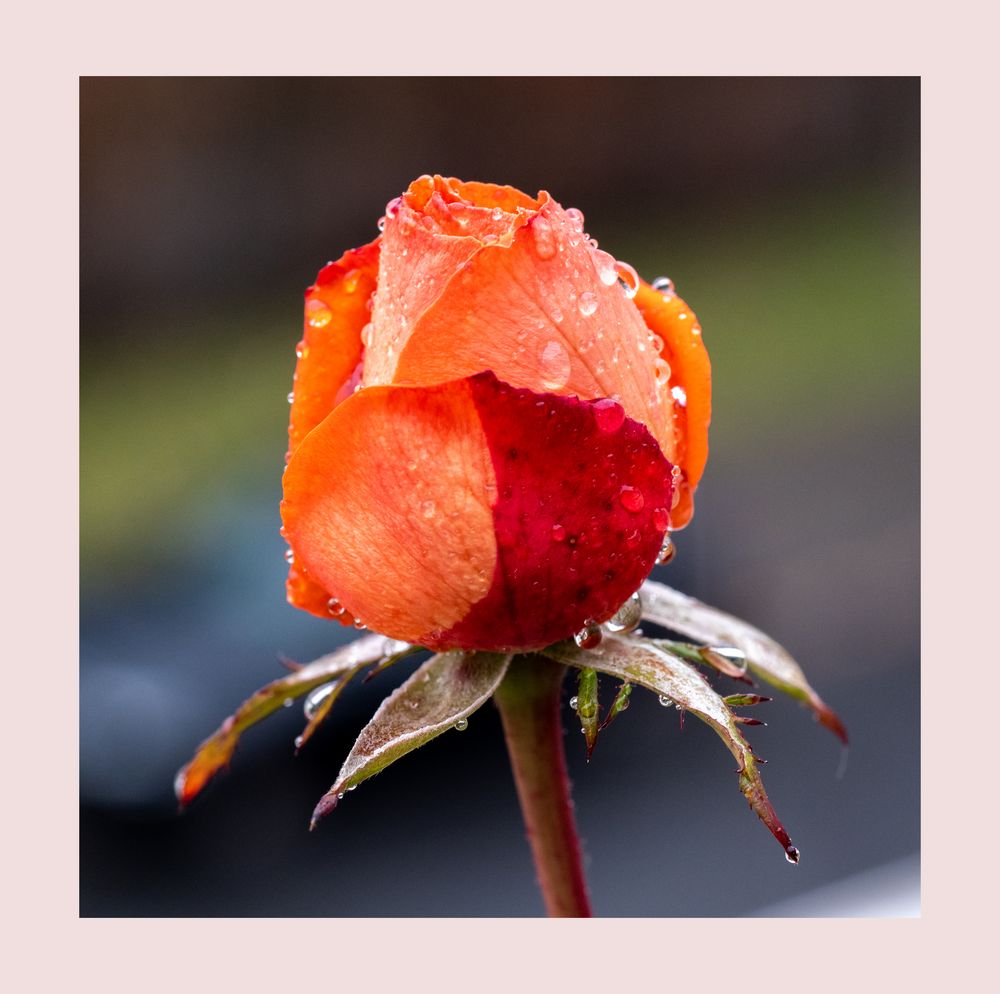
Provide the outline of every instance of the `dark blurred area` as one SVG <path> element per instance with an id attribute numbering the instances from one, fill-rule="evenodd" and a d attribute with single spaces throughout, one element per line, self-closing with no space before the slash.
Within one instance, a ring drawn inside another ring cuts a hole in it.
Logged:
<path id="1" fill-rule="evenodd" d="M 528 915 L 542 912 L 494 707 L 482 708 L 463 735 L 444 735 L 357 791 L 317 833 L 306 832 L 309 815 L 368 716 L 413 663 L 348 689 L 325 727 L 297 760 L 292 754 L 302 710 L 280 713 L 246 735 L 226 775 L 185 816 L 177 816 L 171 779 L 199 742 L 254 688 L 281 674 L 281 655 L 305 662 L 347 639 L 347 631 L 287 607 L 277 510 L 294 347 L 301 330 L 301 292 L 326 260 L 373 238 L 384 204 L 424 171 L 511 184 L 584 210 L 589 233 L 648 279 L 666 273 L 700 316 L 714 366 L 712 453 L 691 526 L 677 535 L 678 557 L 657 578 L 756 623 L 792 650 L 820 694 L 845 717 L 853 742 L 845 775 L 838 779 L 839 745 L 789 700 L 766 704 L 768 727 L 750 730 L 771 798 L 804 858 L 794 869 L 740 797 L 731 758 L 712 732 L 636 691 L 631 709 L 602 737 L 589 767 L 567 708 L 568 752 L 595 907 L 603 915 L 916 914 L 919 824 L 919 81 L 895 78 L 540 78 L 224 79 L 88 78 L 81 81 L 81 643 L 81 913 L 85 916 L 286 916 Z"/>

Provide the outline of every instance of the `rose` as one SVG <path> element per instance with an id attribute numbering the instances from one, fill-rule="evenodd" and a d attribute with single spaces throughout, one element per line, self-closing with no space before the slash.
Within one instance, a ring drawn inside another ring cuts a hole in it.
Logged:
<path id="1" fill-rule="evenodd" d="M 609 618 L 643 581 L 658 556 L 666 531 L 686 525 L 707 454 L 711 372 L 697 321 L 679 296 L 646 285 L 586 236 L 579 211 L 565 210 L 543 191 L 534 199 L 512 188 L 424 176 L 387 207 L 380 238 L 326 266 L 306 293 L 304 336 L 298 347 L 282 505 L 283 532 L 290 546 L 289 601 L 300 608 L 431 648 L 528 649 L 543 647 Z"/>

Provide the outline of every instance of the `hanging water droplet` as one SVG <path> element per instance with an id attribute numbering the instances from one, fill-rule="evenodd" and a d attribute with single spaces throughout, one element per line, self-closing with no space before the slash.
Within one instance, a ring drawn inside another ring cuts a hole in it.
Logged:
<path id="1" fill-rule="evenodd" d="M 322 328 L 326 326 L 330 321 L 332 317 L 332 313 L 329 307 L 320 298 L 312 298 L 306 302 L 305 306 L 306 320 L 311 327 Z"/>
<path id="2" fill-rule="evenodd" d="M 346 610 L 337 598 L 330 598 L 327 603 L 327 609 L 330 614 L 334 616 L 342 615 Z"/>
<path id="3" fill-rule="evenodd" d="M 402 196 L 393 199 L 388 202 L 385 209 L 385 215 L 387 219 L 394 219 L 402 202 Z"/>
<path id="4" fill-rule="evenodd" d="M 572 696 L 569 701 L 569 706 L 572 710 L 577 711 L 579 706 L 579 696 Z"/>
<path id="5" fill-rule="evenodd" d="M 585 219 L 583 214 L 578 208 L 568 208 L 565 212 L 566 217 L 570 222 L 571 227 L 578 232 L 582 232 Z"/>
<path id="6" fill-rule="evenodd" d="M 586 291 L 580 295 L 578 302 L 578 308 L 582 316 L 586 317 L 594 314 L 598 306 L 598 301 L 596 295 L 590 291 Z"/>
<path id="7" fill-rule="evenodd" d="M 281 705 L 285 708 L 289 708 L 293 706 L 294 702 L 294 698 L 288 697 L 290 698 L 285 698 Z"/>
<path id="8" fill-rule="evenodd" d="M 294 551 L 290 548 L 285 550 L 284 556 L 286 563 L 291 564 L 294 562 Z"/>
<path id="9" fill-rule="evenodd" d="M 299 341 L 296 346 L 295 353 L 297 359 L 301 359 L 308 355 L 308 347 L 304 341 Z"/>
<path id="10" fill-rule="evenodd" d="M 739 649 L 731 646 L 709 646 L 705 651 L 714 656 L 720 657 L 723 662 L 741 673 L 745 673 L 748 667 L 748 663 L 746 655 Z"/>
<path id="11" fill-rule="evenodd" d="M 656 290 L 665 296 L 674 295 L 674 286 L 673 281 L 668 277 L 662 276 L 654 279 L 651 285 L 652 289 Z"/>
<path id="12" fill-rule="evenodd" d="M 644 506 L 644 497 L 641 491 L 637 488 L 626 485 L 623 485 L 619 494 L 619 501 L 625 509 L 632 513 L 638 513 Z"/>
<path id="13" fill-rule="evenodd" d="M 300 750 L 305 741 L 304 736 L 299 734 L 294 740 L 294 745 L 296 750 Z"/>
<path id="14" fill-rule="evenodd" d="M 574 634 L 574 642 L 579 648 L 586 649 L 593 649 L 600 645 L 602 638 L 601 628 L 593 620 L 588 619 L 580 630 Z"/>
<path id="15" fill-rule="evenodd" d="M 635 297 L 639 287 L 640 283 L 638 275 L 636 271 L 630 264 L 620 261 L 616 263 L 616 278 L 621 284 L 627 297 L 631 299 Z"/>
<path id="16" fill-rule="evenodd" d="M 540 355 L 540 368 L 543 386 L 548 390 L 558 390 L 564 387 L 570 378 L 571 367 L 569 355 L 565 347 L 559 341 L 551 340 L 543 348 Z"/>
<path id="17" fill-rule="evenodd" d="M 642 604 L 639 592 L 634 592 L 605 624 L 605 628 L 610 632 L 616 634 L 633 632 L 641 622 L 642 614 Z"/>
<path id="18" fill-rule="evenodd" d="M 686 408 L 687 402 L 687 397 L 685 389 L 681 385 L 676 385 L 671 390 L 671 394 L 675 402 L 682 408 Z"/>
<path id="19" fill-rule="evenodd" d="M 595 402 L 592 406 L 598 427 L 602 432 L 610 433 L 618 430 L 624 422 L 625 414 L 623 406 L 613 399 L 607 398 Z"/>
<path id="20" fill-rule="evenodd" d="M 465 731 L 468 727 L 468 720 L 465 718 L 461 718 L 455 723 L 454 727 L 456 731 Z"/>
<path id="21" fill-rule="evenodd" d="M 664 565 L 670 562 L 674 557 L 676 553 L 676 548 L 671 538 L 666 536 L 656 559 L 656 563 L 660 565 Z"/>
<path id="22" fill-rule="evenodd" d="M 661 694 L 658 698 L 659 706 L 666 707 L 670 707 L 674 705 L 674 702 L 669 696 Z"/>
<path id="23" fill-rule="evenodd" d="M 336 681 L 319 686 L 311 691 L 307 696 L 303 705 L 303 711 L 304 715 L 307 720 L 312 720 L 315 716 L 321 706 L 334 690 L 336 686 Z"/>
<path id="24" fill-rule="evenodd" d="M 800 860 L 800 852 L 795 846 L 789 845 L 785 850 L 785 858 L 790 864 L 797 865 Z"/>

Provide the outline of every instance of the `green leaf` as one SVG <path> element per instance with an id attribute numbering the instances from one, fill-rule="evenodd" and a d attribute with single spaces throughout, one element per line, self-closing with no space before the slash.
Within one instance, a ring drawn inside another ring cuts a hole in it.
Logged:
<path id="1" fill-rule="evenodd" d="M 819 721 L 847 744 L 847 732 L 840 718 L 821 699 L 809 684 L 802 670 L 789 653 L 777 642 L 750 624 L 660 583 L 648 580 L 641 587 L 643 618 L 684 635 L 707 643 L 709 651 L 714 646 L 734 646 L 744 654 L 751 671 L 760 678 L 811 708 Z"/>
<path id="2" fill-rule="evenodd" d="M 506 673 L 511 657 L 486 652 L 470 653 L 455 651 L 435 655 L 416 670 L 409 679 L 384 700 L 368 724 L 362 731 L 342 767 L 335 783 L 315 807 L 310 828 L 336 807 L 343 794 L 382 770 L 396 760 L 462 723 L 491 697 Z"/>
<path id="3" fill-rule="evenodd" d="M 799 854 L 777 816 L 766 794 L 752 750 L 740 731 L 738 721 L 724 701 L 712 688 L 703 675 L 686 661 L 645 638 L 605 635 L 601 644 L 592 650 L 582 650 L 568 642 L 549 647 L 543 654 L 569 665 L 595 669 L 629 682 L 638 684 L 694 714 L 714 729 L 737 760 L 740 788 L 752 808 L 783 847 L 789 862 L 798 862 Z"/>
<path id="4" fill-rule="evenodd" d="M 361 638 L 328 655 L 296 669 L 290 675 L 274 681 L 257 691 L 220 725 L 216 732 L 201 743 L 191 761 L 179 771 L 175 780 L 175 791 L 182 808 L 188 805 L 217 773 L 228 764 L 243 732 L 290 702 L 331 681 L 340 680 L 344 683 L 360 668 L 383 659 L 386 640 L 382 636 L 373 634 Z"/>

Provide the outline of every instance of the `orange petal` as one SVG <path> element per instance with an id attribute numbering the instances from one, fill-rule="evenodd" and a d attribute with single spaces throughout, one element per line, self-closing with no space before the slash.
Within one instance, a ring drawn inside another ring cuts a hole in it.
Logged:
<path id="1" fill-rule="evenodd" d="M 708 454 L 708 430 L 711 414 L 711 369 L 709 357 L 702 338 L 701 327 L 694 313 L 681 298 L 672 293 L 663 294 L 641 281 L 635 302 L 650 331 L 663 340 L 661 355 L 670 367 L 669 390 L 672 396 L 677 442 L 675 460 L 682 472 L 679 500 L 671 515 L 671 528 L 684 528 L 693 514 L 693 494 L 703 473 Z"/>
<path id="2" fill-rule="evenodd" d="M 329 263 L 319 273 L 315 283 L 306 290 L 303 338 L 297 347 L 297 361 L 289 426 L 289 456 L 295 450 L 307 434 L 333 410 L 362 360 L 363 347 L 361 333 L 371 317 L 369 302 L 378 278 L 379 238 L 361 248 L 347 251 L 338 261 Z"/>
<path id="3" fill-rule="evenodd" d="M 282 521 L 296 560 L 312 578 L 372 630 L 411 642 L 420 642 L 432 629 L 444 630 L 457 623 L 489 589 L 497 556 L 489 500 L 496 486 L 490 455 L 468 384 L 462 381 L 430 390 L 372 387 L 352 395 L 307 436 L 293 455 L 283 477 Z M 325 604 L 301 603 L 308 610 L 328 616 Z"/>
<path id="4" fill-rule="evenodd" d="M 513 386 L 589 399 L 604 397 L 618 398 L 629 417 L 648 426 L 671 462 L 676 450 L 672 399 L 666 387 L 668 371 L 656 362 L 649 333 L 637 309 L 619 285 L 612 257 L 595 251 L 585 238 L 579 222 L 543 193 L 541 208 L 512 229 L 508 243 L 501 239 L 470 254 L 443 287 L 436 282 L 433 297 L 413 306 L 409 286 L 400 283 L 390 268 L 397 249 L 387 241 L 376 308 L 377 319 L 381 306 L 409 306 L 411 318 L 378 363 L 365 366 L 366 382 L 430 384 L 489 370 Z"/>
<path id="5" fill-rule="evenodd" d="M 297 347 L 297 361 L 289 426 L 289 458 L 313 428 L 323 420 L 350 389 L 350 383 L 361 363 L 363 350 L 361 332 L 370 319 L 369 303 L 377 281 L 379 246 L 377 239 L 368 245 L 346 252 L 339 260 L 330 263 L 319 272 L 315 284 L 306 290 L 303 336 Z M 331 594 L 312 579 L 301 564 L 292 562 L 286 585 L 287 600 L 295 606 L 329 617 L 327 607 Z M 338 620 L 349 625 L 354 618 L 343 612 Z"/>
<path id="6" fill-rule="evenodd" d="M 400 349 L 408 337 L 414 321 L 420 317 L 450 279 L 483 245 L 493 242 L 508 244 L 514 231 L 537 211 L 538 202 L 511 188 L 425 176 L 415 181 L 404 195 L 387 205 L 380 263 L 379 287 L 374 303 L 371 345 L 365 360 L 364 385 L 390 384 Z"/>

